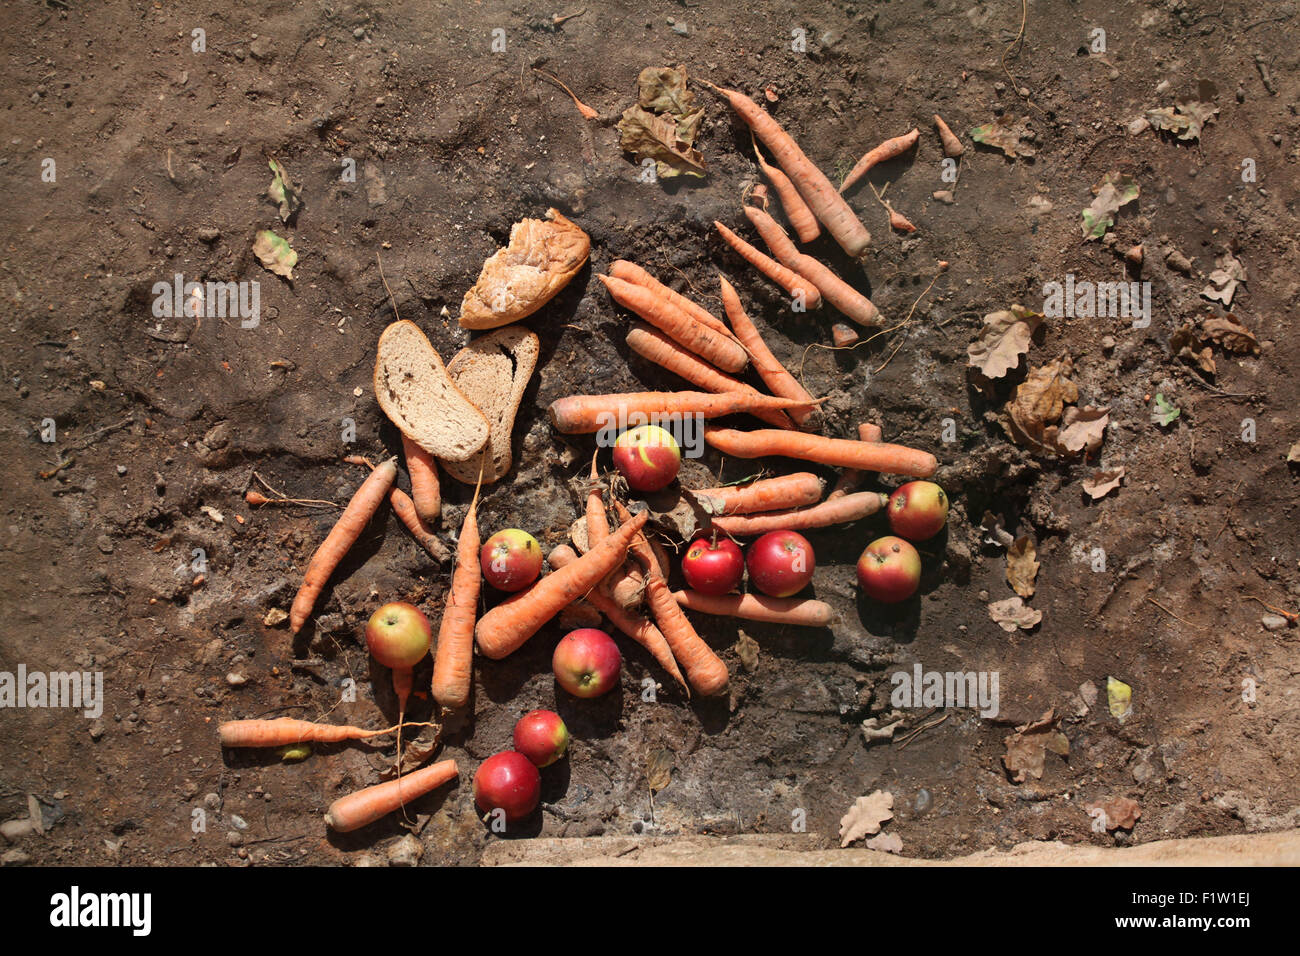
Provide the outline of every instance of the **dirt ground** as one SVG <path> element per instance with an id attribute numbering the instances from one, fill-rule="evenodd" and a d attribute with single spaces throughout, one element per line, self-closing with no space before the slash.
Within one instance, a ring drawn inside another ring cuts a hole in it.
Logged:
<path id="1" fill-rule="evenodd" d="M 777 353 L 827 404 L 826 433 L 848 438 L 862 420 L 882 423 L 887 439 L 934 451 L 953 504 L 947 536 L 927 546 L 921 597 L 891 610 L 858 598 L 853 562 L 883 521 L 809 534 L 819 557 L 813 590 L 839 612 L 835 628 L 805 632 L 746 624 L 758 657 L 725 619 L 696 619 L 734 674 L 728 699 L 687 701 L 640 648 L 625 641 L 623 691 L 587 703 L 566 697 L 549 673 L 554 624 L 505 661 L 478 661 L 473 719 L 449 730 L 442 753 L 460 760 L 461 782 L 414 807 L 423 863 L 475 863 L 495 840 L 474 813 L 470 782 L 478 761 L 507 746 L 514 719 L 533 707 L 556 707 L 575 735 L 568 760 L 545 772 L 542 813 L 504 838 L 787 833 L 801 817 L 816 849 L 837 847 L 839 819 L 859 795 L 889 790 L 904 855 L 936 859 L 1039 840 L 1099 845 L 1285 829 L 1300 824 L 1296 629 L 1267 629 L 1260 600 L 1290 612 L 1300 606 L 1294 467 L 1300 387 L 1290 333 L 1300 292 L 1296 215 L 1300 88 L 1294 3 L 1043 1 L 1012 1 L 571 4 L 272 2 L 251 6 L 29 1 L 8 6 L 0 163 L 4 486 L 0 671 L 102 671 L 105 706 L 98 720 L 67 709 L 0 709 L 0 820 L 25 817 L 34 794 L 46 831 L 1 848 L 10 864 L 382 863 L 406 832 L 395 817 L 344 837 L 326 833 L 320 814 L 339 795 L 378 781 L 393 745 L 322 748 L 302 764 L 220 750 L 215 724 L 229 718 L 288 715 L 384 727 L 395 717 L 386 671 L 371 672 L 360 630 L 379 602 L 402 597 L 438 613 L 449 577 L 385 514 L 346 560 L 297 645 L 266 613 L 287 607 L 334 510 L 245 505 L 253 472 L 290 496 L 344 502 L 361 477 L 341 456 L 401 450 L 370 389 L 376 337 L 393 316 L 375 261 L 379 254 L 400 315 L 421 324 L 445 359 L 469 339 L 454 321 L 461 297 L 516 220 L 557 206 L 592 236 L 591 264 L 530 324 L 543 350 L 515 430 L 515 470 L 483 494 L 480 527 L 530 529 L 549 551 L 579 512 L 569 480 L 584 470 L 594 443 L 553 434 L 544 407 L 563 394 L 683 387 L 627 351 L 626 319 L 593 277 L 628 257 L 716 310 L 716 270 L 731 277 Z M 757 96 L 833 180 L 873 144 L 918 125 L 920 147 L 869 176 L 919 231 L 895 234 L 869 188 L 850 194 L 875 243 L 860 267 L 823 237 L 810 248 L 873 298 L 891 323 L 914 321 L 853 351 L 831 352 L 828 315 L 798 313 L 719 242 L 712 220 L 740 229 L 742 192 L 758 178 L 744 126 L 703 86 L 705 180 L 641 183 L 614 130 L 645 66 L 676 65 Z M 970 386 L 965 355 L 986 314 L 1020 303 L 1041 311 L 1045 281 L 1125 279 L 1122 250 L 1142 242 L 1154 306 L 1149 328 L 1118 318 L 1048 318 L 1026 361 L 1034 368 L 1069 353 L 1082 404 L 1110 408 L 1105 444 L 1087 460 L 1042 458 L 1010 442 L 997 420 L 1025 365 L 988 395 Z M 999 673 L 1001 713 L 914 708 L 896 739 L 867 744 L 859 724 L 890 709 L 891 673 L 923 669 Z M 1231 309 L 1260 341 L 1259 355 L 1216 352 L 1213 378 L 1177 357 L 1169 339 L 1182 324 L 1225 311 L 1199 294 L 1228 248 L 1248 271 Z M 178 273 L 197 281 L 260 281 L 262 321 L 154 319 L 152 287 Z M 986 511 L 1038 543 L 1037 628 L 1008 634 L 991 621 L 987 604 L 1011 597 L 1003 549 L 979 527 Z M 1069 755 L 1047 754 L 1041 778 L 1015 783 L 1000 762 L 1009 733 L 1051 708 L 1061 717 Z M 1197 140 L 1126 130 L 1131 120 L 1199 90 L 1208 79 L 1219 111 Z M 1116 245 L 1081 241 L 1080 213 L 1107 172 L 1132 174 L 1142 194 L 1116 216 Z M 968 130 L 1002 116 L 1029 119 L 1035 156 L 1013 159 L 969 141 Z M 250 250 L 256 230 L 284 234 L 301 257 L 291 283 L 264 270 Z M 288 227 L 268 200 L 267 152 L 300 184 L 305 204 Z M 1133 830 L 1094 833 L 1088 804 L 1135 797 L 1142 814 Z M 943 182 L 935 111 L 967 142 L 958 183 Z M 709 453 L 684 472 L 686 482 L 740 480 L 757 468 Z M 446 479 L 442 538 L 452 543 L 471 491 Z M 1098 467 L 1126 469 L 1123 486 L 1094 502 L 1080 483 Z M 650 798 L 646 760 L 660 748 L 674 753 L 671 784 Z M 1106 710 L 1109 676 L 1133 687 L 1133 714 L 1121 723 Z M 590 123 L 531 66 L 554 72 L 601 115 Z M 1168 428 L 1150 419 L 1156 391 L 1181 409 Z M 653 703 L 640 696 L 644 676 L 664 682 Z M 1166 264 L 1168 248 L 1188 258 L 1190 275 Z M 1086 681 L 1102 690 L 1086 710 L 1077 698 Z"/>

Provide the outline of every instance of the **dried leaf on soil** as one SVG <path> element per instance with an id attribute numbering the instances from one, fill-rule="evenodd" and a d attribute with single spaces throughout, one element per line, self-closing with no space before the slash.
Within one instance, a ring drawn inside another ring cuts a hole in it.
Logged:
<path id="1" fill-rule="evenodd" d="M 1007 562 L 1006 577 L 1013 590 L 1023 598 L 1031 598 L 1035 589 L 1035 579 L 1040 566 L 1036 558 L 1036 547 L 1032 537 L 1026 535 L 1016 539 L 1008 550 L 1006 556 Z"/>
<path id="2" fill-rule="evenodd" d="M 1010 308 L 985 315 L 979 337 L 968 346 L 968 366 L 977 369 L 985 378 L 994 379 L 1004 377 L 1008 371 L 1019 366 L 1021 356 L 1027 353 L 1034 333 L 1043 321 L 1043 315 L 1027 309 L 1017 304 Z"/>
<path id="3" fill-rule="evenodd" d="M 1131 698 L 1133 689 L 1127 684 L 1112 677 L 1107 677 L 1107 689 L 1108 707 L 1111 715 L 1122 721 L 1132 714 Z"/>
<path id="4" fill-rule="evenodd" d="M 1059 359 L 1031 371 L 1025 381 L 1019 385 L 1013 398 L 1006 406 L 1010 421 L 1009 436 L 1018 444 L 1034 446 L 1053 455 L 1060 453 L 1059 428 L 1053 424 L 1059 421 L 1066 405 L 1075 402 L 1078 397 L 1077 386 L 1068 378 L 1073 370 L 1072 362 L 1067 354 Z"/>
<path id="5" fill-rule="evenodd" d="M 1099 239 L 1114 223 L 1114 215 L 1121 207 L 1138 198 L 1140 190 L 1132 176 L 1115 172 L 1106 173 L 1099 185 L 1092 187 L 1095 198 L 1090 206 L 1082 212 L 1082 229 L 1085 240 Z"/>
<path id="6" fill-rule="evenodd" d="M 1058 441 L 1065 450 L 1074 453 L 1085 451 L 1090 454 L 1098 450 L 1102 444 L 1109 421 L 1108 409 L 1089 407 L 1082 408 L 1072 407 L 1065 409 Z"/>
<path id="7" fill-rule="evenodd" d="M 678 116 L 688 116 L 703 110 L 697 106 L 695 94 L 688 89 L 686 72 L 684 68 L 648 67 L 641 71 L 638 77 L 638 103 L 643 108 L 656 113 L 671 113 Z"/>
<path id="8" fill-rule="evenodd" d="M 1289 449 L 1286 461 L 1289 463 L 1300 461 L 1300 442 L 1296 442 Z"/>
<path id="9" fill-rule="evenodd" d="M 263 230 L 257 233 L 252 249 L 264 267 L 275 274 L 293 280 L 293 269 L 296 265 L 298 258 L 297 254 L 286 240 L 270 230 Z"/>
<path id="10" fill-rule="evenodd" d="M 893 833 L 881 833 L 864 842 L 866 848 L 882 852 L 901 854 L 903 847 L 903 843 L 900 837 Z"/>
<path id="11" fill-rule="evenodd" d="M 1123 797 L 1115 797 L 1100 803 L 1088 804 L 1086 808 L 1091 815 L 1095 810 L 1100 809 L 1104 815 L 1104 823 L 1106 830 L 1111 831 L 1117 829 L 1132 830 L 1141 814 L 1141 810 L 1137 801 L 1131 798 Z"/>
<path id="12" fill-rule="evenodd" d="M 1166 400 L 1162 393 L 1156 393 L 1154 400 L 1151 415 L 1153 422 L 1163 427 L 1167 427 L 1180 416 L 1182 410 Z"/>
<path id="13" fill-rule="evenodd" d="M 878 790 L 869 795 L 859 797 L 840 821 L 841 848 L 846 847 L 856 840 L 880 832 L 881 824 L 892 818 L 893 797 L 891 793 Z"/>
<path id="14" fill-rule="evenodd" d="M 706 168 L 702 155 L 693 145 L 703 117 L 703 107 L 696 106 L 694 94 L 687 88 L 685 68 L 650 67 L 643 70 L 638 78 L 638 103 L 625 111 L 617 127 L 620 135 L 620 147 L 641 161 L 649 157 L 656 161 L 656 175 L 661 178 L 669 178 L 683 174 L 701 177 L 705 176 Z"/>
<path id="15" fill-rule="evenodd" d="M 1021 597 L 1017 596 L 995 602 L 991 602 L 988 606 L 991 619 L 1005 631 L 1012 633 L 1019 629 L 1029 630 L 1042 621 L 1042 612 L 1026 605 Z"/>
<path id="16" fill-rule="evenodd" d="M 1021 141 L 1032 138 L 1032 131 L 1025 119 L 1015 119 L 1009 116 L 1003 116 L 992 123 L 978 126 L 970 130 L 971 138 L 978 143 L 1000 149 L 1010 158 L 1022 157 L 1032 158 L 1037 150 Z"/>
<path id="17" fill-rule="evenodd" d="M 1107 470 L 1100 470 L 1082 480 L 1082 485 L 1085 491 L 1095 500 L 1103 497 L 1112 490 L 1119 487 L 1125 474 L 1125 468 L 1122 466 Z"/>
<path id="18" fill-rule="evenodd" d="M 1238 285 L 1247 282 L 1247 275 L 1243 265 L 1230 251 L 1216 259 L 1216 269 L 1209 274 L 1210 283 L 1202 290 L 1201 295 L 1209 300 L 1221 302 L 1225 308 L 1229 307 Z"/>
<path id="19" fill-rule="evenodd" d="M 1059 718 L 1052 707 L 1038 719 L 1016 728 L 1016 732 L 1003 739 L 1006 751 L 1002 758 L 1004 767 L 1014 783 L 1023 783 L 1029 775 L 1040 780 L 1044 771 L 1045 755 L 1048 750 L 1063 756 L 1069 756 L 1069 740 L 1058 730 Z"/>
<path id="20" fill-rule="evenodd" d="M 269 627 L 274 627 L 288 619 L 288 614 L 280 608 L 272 607 L 267 610 L 262 620 L 263 625 Z"/>
<path id="21" fill-rule="evenodd" d="M 287 222 L 295 215 L 302 204 L 301 196 L 283 166 L 274 159 L 268 157 L 268 164 L 273 174 L 273 179 L 267 190 L 267 197 L 279 206 L 279 214 L 283 222 Z"/>
<path id="22" fill-rule="evenodd" d="M 1187 323 L 1173 333 L 1170 339 L 1170 348 L 1178 358 L 1186 362 L 1197 365 L 1206 374 L 1213 376 L 1217 371 L 1211 347 L 1204 342 L 1194 324 Z"/>
<path id="23" fill-rule="evenodd" d="M 745 670 L 751 673 L 757 669 L 759 654 L 759 646 L 757 642 L 742 630 L 740 630 L 735 644 L 735 648 Z"/>
<path id="24" fill-rule="evenodd" d="M 905 716 L 902 712 L 894 710 L 883 716 L 871 717 L 862 721 L 861 727 L 865 741 L 869 745 L 878 740 L 887 740 L 892 739 L 894 734 L 905 720 Z"/>
<path id="25" fill-rule="evenodd" d="M 1258 354 L 1260 350 L 1258 340 L 1232 313 L 1222 317 L 1208 317 L 1202 320 L 1201 327 L 1205 339 L 1219 345 L 1226 351 L 1237 354 Z"/>
<path id="26" fill-rule="evenodd" d="M 671 781 L 671 774 L 674 759 L 672 751 L 663 748 L 653 751 L 649 756 L 647 762 L 647 773 L 648 787 L 653 794 L 665 789 Z"/>
<path id="27" fill-rule="evenodd" d="M 1199 139 L 1205 124 L 1213 119 L 1219 110 L 1211 104 L 1192 99 L 1174 106 L 1151 109 L 1146 112 L 1146 118 L 1154 128 L 1175 133 L 1180 141 Z"/>

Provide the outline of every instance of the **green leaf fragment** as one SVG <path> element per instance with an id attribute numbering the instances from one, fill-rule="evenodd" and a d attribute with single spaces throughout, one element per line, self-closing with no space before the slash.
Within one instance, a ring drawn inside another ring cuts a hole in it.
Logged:
<path id="1" fill-rule="evenodd" d="M 1109 710 L 1112 716 L 1121 721 L 1132 715 L 1132 707 L 1131 703 L 1132 691 L 1131 686 L 1112 677 L 1107 677 L 1107 694 Z"/>
<path id="2" fill-rule="evenodd" d="M 283 166 L 274 159 L 268 158 L 268 164 L 273 174 L 273 179 L 267 191 L 267 196 L 279 206 L 279 213 L 282 221 L 287 222 L 294 216 L 302 204 L 300 195 L 293 185 L 291 180 Z"/>
<path id="3" fill-rule="evenodd" d="M 276 274 L 293 280 L 292 272 L 298 260 L 298 255 L 291 247 L 288 241 L 269 229 L 258 232 L 252 248 L 264 267 Z"/>
<path id="4" fill-rule="evenodd" d="M 1166 428 L 1181 415 L 1181 410 L 1168 401 L 1161 393 L 1156 393 L 1152 411 L 1152 421 Z"/>
<path id="5" fill-rule="evenodd" d="M 1132 176 L 1115 172 L 1107 173 L 1100 184 L 1092 188 L 1096 198 L 1091 205 L 1082 212 L 1084 240 L 1100 239 L 1114 223 L 1114 215 L 1120 208 L 1136 199 L 1141 190 Z"/>

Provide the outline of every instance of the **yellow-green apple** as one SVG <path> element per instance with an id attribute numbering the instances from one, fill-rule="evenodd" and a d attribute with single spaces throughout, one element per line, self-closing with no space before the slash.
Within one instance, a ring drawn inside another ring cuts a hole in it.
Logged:
<path id="1" fill-rule="evenodd" d="M 406 602 L 392 602 L 382 606 L 371 615 L 365 630 L 365 639 L 370 652 L 380 664 L 395 670 L 413 668 L 428 652 L 433 638 L 429 621 L 420 609 Z"/>
<path id="2" fill-rule="evenodd" d="M 921 573 L 921 562 L 919 554 L 910 543 L 896 536 L 887 536 L 873 541 L 864 551 L 857 562 L 857 577 L 864 591 L 869 597 L 884 603 L 896 603 L 910 598 L 918 589 Z"/>
<path id="3" fill-rule="evenodd" d="M 612 455 L 615 466 L 627 481 L 630 488 L 642 492 L 651 492 L 663 489 L 677 477 L 681 461 L 681 451 L 677 442 L 669 432 L 655 425 L 643 425 L 625 432 L 616 440 Z"/>
<path id="4" fill-rule="evenodd" d="M 506 529 L 491 536 L 483 545 L 480 552 L 480 563 L 484 578 L 492 587 L 505 592 L 517 592 L 532 584 L 540 575 L 543 558 L 539 544 L 532 535 L 519 529 Z"/>
<path id="5" fill-rule="evenodd" d="M 537 767 L 542 768 L 556 762 L 565 754 L 569 741 L 567 727 L 559 715 L 552 711 L 538 709 L 526 714 L 516 723 L 513 734 L 514 750 L 523 754 Z"/>
<path id="6" fill-rule="evenodd" d="M 553 656 L 553 670 L 557 681 L 564 690 L 577 697 L 592 698 L 605 694 L 618 685 L 621 665 L 621 655 L 615 641 L 605 632 L 595 628 L 583 628 L 569 632 L 557 643 Z"/>
<path id="7" fill-rule="evenodd" d="M 540 795 L 540 776 L 537 766 L 523 754 L 512 750 L 492 755 L 480 765 L 473 780 L 473 792 L 476 805 L 485 814 L 500 809 L 508 822 L 516 822 L 529 816 L 537 806 Z"/>
<path id="8" fill-rule="evenodd" d="M 890 495 L 887 510 L 891 530 L 897 535 L 913 541 L 923 541 L 936 535 L 945 525 L 949 507 L 947 496 L 941 487 L 930 481 L 912 481 L 901 486 Z"/>
<path id="9" fill-rule="evenodd" d="M 806 538 L 794 531 L 785 530 L 766 533 L 749 547 L 746 563 L 751 583 L 763 593 L 773 597 L 790 597 L 802 590 L 811 581 L 815 567 L 815 555 L 812 547 Z"/>

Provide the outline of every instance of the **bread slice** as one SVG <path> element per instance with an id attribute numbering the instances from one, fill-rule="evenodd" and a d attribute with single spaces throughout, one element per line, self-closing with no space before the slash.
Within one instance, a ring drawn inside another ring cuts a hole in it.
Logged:
<path id="1" fill-rule="evenodd" d="M 476 283 L 464 296 L 459 321 L 463 327 L 476 330 L 497 328 L 519 320 L 539 310 L 572 279 L 586 261 L 590 250 L 590 239 L 584 231 L 552 207 L 547 212 L 547 220 L 524 219 L 513 225 L 508 246 L 499 250 L 486 260 Z"/>
<path id="2" fill-rule="evenodd" d="M 438 354 L 422 331 L 412 321 L 400 320 L 389 325 L 379 338 L 373 384 L 378 402 L 389 419 L 407 436 L 432 455 L 447 461 L 461 462 L 473 457 L 487 444 L 490 432 L 488 421 L 480 411 L 454 384 Z"/>
<path id="3" fill-rule="evenodd" d="M 483 483 L 488 484 L 497 481 L 508 473 L 512 464 L 511 441 L 515 418 L 525 390 L 538 362 L 540 343 L 537 335 L 522 326 L 510 326 L 480 337 L 456 355 L 448 365 L 448 372 L 454 383 L 486 416 L 490 425 L 490 435 L 486 451 L 487 459 L 483 464 Z M 479 458 L 476 454 L 472 460 L 459 463 L 444 460 L 443 465 L 447 473 L 462 483 L 473 484 L 478 480 Z"/>

